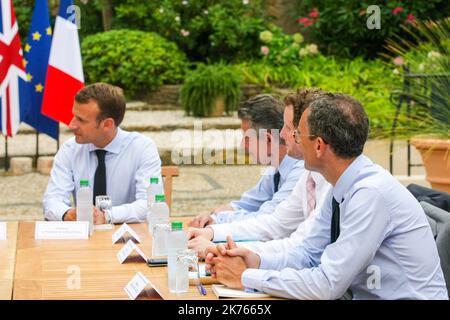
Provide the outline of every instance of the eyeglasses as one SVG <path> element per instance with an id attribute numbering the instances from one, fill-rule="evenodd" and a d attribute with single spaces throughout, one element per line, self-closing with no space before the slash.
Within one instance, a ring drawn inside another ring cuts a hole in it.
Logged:
<path id="1" fill-rule="evenodd" d="M 311 135 L 301 134 L 297 131 L 299 130 L 294 130 L 292 134 L 294 138 L 295 143 L 299 144 L 300 142 L 300 138 L 301 136 L 310 137 L 318 137 L 315 135 Z"/>

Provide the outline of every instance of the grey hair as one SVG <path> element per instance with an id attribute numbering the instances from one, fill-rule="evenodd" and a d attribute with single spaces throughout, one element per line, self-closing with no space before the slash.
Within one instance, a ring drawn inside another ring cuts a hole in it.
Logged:
<path id="1" fill-rule="evenodd" d="M 307 121 L 310 135 L 320 137 L 328 144 L 329 144 L 336 155 L 342 158 L 350 158 L 358 156 L 363 152 L 364 145 L 368 137 L 369 127 L 369 120 L 367 115 L 359 101 L 349 95 L 341 94 L 327 93 L 322 95 L 312 102 L 309 108 L 310 112 Z"/>
<path id="2" fill-rule="evenodd" d="M 240 105 L 238 111 L 238 117 L 242 120 L 248 120 L 251 128 L 256 130 L 263 129 L 269 130 L 274 129 L 281 130 L 283 126 L 283 122 L 284 104 L 280 100 L 269 94 L 259 94 L 247 100 Z"/>

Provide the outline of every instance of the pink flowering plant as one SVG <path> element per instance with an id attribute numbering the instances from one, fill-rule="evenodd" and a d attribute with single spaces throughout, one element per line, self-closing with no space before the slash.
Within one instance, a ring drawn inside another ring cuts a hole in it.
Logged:
<path id="1" fill-rule="evenodd" d="M 369 58 L 376 58 L 380 52 L 383 52 L 383 46 L 386 40 L 394 34 L 399 33 L 406 36 L 401 27 L 415 24 L 418 19 L 439 19 L 447 16 L 450 9 L 450 3 L 446 0 L 384 0 L 375 2 L 355 0 L 297 0 L 297 12 L 296 21 L 301 32 L 309 39 L 318 44 L 323 53 L 349 57 L 362 56 Z M 377 5 L 380 10 L 380 18 L 381 29 L 367 29 L 367 20 L 372 13 L 367 13 L 367 8 L 371 5 Z"/>

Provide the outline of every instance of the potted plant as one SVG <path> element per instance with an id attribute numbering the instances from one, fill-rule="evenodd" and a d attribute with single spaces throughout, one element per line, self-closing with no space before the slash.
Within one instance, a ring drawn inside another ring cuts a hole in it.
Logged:
<path id="1" fill-rule="evenodd" d="M 387 48 L 394 54 L 391 58 L 397 66 L 406 65 L 409 73 L 405 75 L 409 81 L 407 86 L 401 89 L 401 95 L 410 102 L 411 112 L 405 121 L 406 126 L 403 132 L 411 140 L 411 144 L 415 146 L 421 153 L 426 173 L 426 178 L 431 184 L 433 188 L 450 193 L 450 17 L 438 22 L 418 22 L 408 31 L 413 41 L 402 39 L 389 41 Z"/>
<path id="2" fill-rule="evenodd" d="M 239 73 L 231 66 L 221 63 L 217 64 L 207 65 L 202 64 L 198 65 L 197 69 L 189 74 L 186 79 L 181 91 L 181 101 L 184 108 L 188 115 L 192 115 L 200 117 L 211 116 L 222 116 L 225 112 L 228 116 L 232 111 L 236 109 L 241 93 L 240 87 L 241 81 Z"/>

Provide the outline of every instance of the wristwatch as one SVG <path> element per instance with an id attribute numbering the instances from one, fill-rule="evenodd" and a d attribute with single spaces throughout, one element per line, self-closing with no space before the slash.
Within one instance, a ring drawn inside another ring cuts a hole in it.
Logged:
<path id="1" fill-rule="evenodd" d="M 103 210 L 106 222 L 108 224 L 112 223 L 112 216 L 110 210 Z"/>

